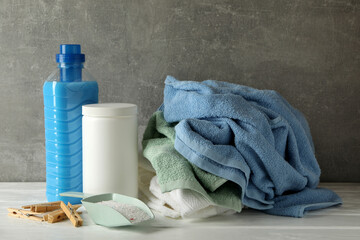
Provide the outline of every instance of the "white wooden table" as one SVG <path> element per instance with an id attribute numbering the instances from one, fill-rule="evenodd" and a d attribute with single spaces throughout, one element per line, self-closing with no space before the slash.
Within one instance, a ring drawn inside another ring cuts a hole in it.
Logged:
<path id="1" fill-rule="evenodd" d="M 354 239 L 360 239 L 360 184 L 339 184 L 320 184 L 325 187 L 335 190 L 343 199 L 344 204 L 340 207 L 336 207 L 308 213 L 303 219 L 273 216 L 250 210 L 245 210 L 238 215 L 215 217 L 203 220 L 176 220 L 164 218 L 157 215 L 154 220 L 134 226 L 114 228 L 106 228 L 94 224 L 85 211 L 82 215 L 85 224 L 78 228 L 73 227 L 69 221 L 52 224 L 8 217 L 7 207 L 19 208 L 23 205 L 45 202 L 45 183 L 0 183 L 0 239 L 76 239 L 150 239 L 168 240 L 179 239 L 183 240 L 192 239 L 220 240 L 229 239 Z"/>

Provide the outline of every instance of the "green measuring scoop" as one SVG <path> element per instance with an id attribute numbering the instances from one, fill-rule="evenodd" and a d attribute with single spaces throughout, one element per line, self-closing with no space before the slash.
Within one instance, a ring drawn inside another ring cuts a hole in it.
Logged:
<path id="1" fill-rule="evenodd" d="M 141 201 L 139 199 L 119 194 L 113 193 L 94 195 L 78 192 L 66 192 L 59 194 L 62 196 L 71 197 L 82 198 L 82 204 L 86 209 L 90 217 L 96 224 L 108 227 L 116 227 L 121 226 L 132 225 L 133 223 L 131 222 L 124 216 L 122 214 L 111 207 L 97 203 L 104 201 L 108 201 L 112 200 L 120 203 L 135 206 L 142 210 L 150 217 L 148 220 L 153 219 L 154 215 L 147 205 Z"/>

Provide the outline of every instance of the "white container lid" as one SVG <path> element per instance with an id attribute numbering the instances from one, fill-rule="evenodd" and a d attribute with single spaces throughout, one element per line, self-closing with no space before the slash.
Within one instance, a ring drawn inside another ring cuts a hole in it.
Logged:
<path id="1" fill-rule="evenodd" d="M 82 108 L 82 114 L 85 116 L 97 116 L 101 117 L 101 116 L 105 117 L 110 116 L 124 116 L 137 115 L 137 107 L 135 104 L 123 103 L 101 103 L 97 104 L 93 104 L 83 105 Z"/>

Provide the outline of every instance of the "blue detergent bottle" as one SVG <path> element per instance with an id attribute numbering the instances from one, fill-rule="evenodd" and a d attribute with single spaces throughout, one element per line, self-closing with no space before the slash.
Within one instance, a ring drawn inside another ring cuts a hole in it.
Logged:
<path id="1" fill-rule="evenodd" d="M 89 104 L 98 103 L 98 84 L 87 70 L 83 66 L 85 59 L 85 55 L 81 53 L 81 45 L 65 45 L 60 45 L 60 53 L 56 55 L 56 60 L 58 64 L 58 68 L 47 79 L 43 86 L 46 148 L 46 197 L 49 202 L 60 200 L 74 204 L 80 203 L 80 199 L 67 197 L 61 197 L 60 193 L 69 191 L 82 192 L 82 105 Z"/>

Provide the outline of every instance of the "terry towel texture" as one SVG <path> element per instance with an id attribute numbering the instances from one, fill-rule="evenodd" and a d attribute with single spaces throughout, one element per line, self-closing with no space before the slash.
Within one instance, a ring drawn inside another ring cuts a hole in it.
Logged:
<path id="1" fill-rule="evenodd" d="M 255 209 L 262 210 L 270 214 L 298 217 L 302 217 L 307 210 L 314 210 L 342 203 L 341 199 L 331 190 L 317 188 L 320 175 L 320 169 L 315 157 L 313 143 L 307 122 L 303 115 L 276 92 L 268 90 L 259 90 L 244 86 L 224 82 L 209 80 L 201 82 L 187 81 L 179 81 L 169 75 L 165 81 L 164 103 L 159 109 L 164 111 L 165 122 L 177 124 L 174 145 L 176 150 L 189 161 L 203 170 L 231 181 L 241 186 L 241 198 L 244 205 Z"/>
<path id="2" fill-rule="evenodd" d="M 160 199 L 163 198 L 156 194 L 157 184 L 163 193 L 172 191 L 178 189 L 191 190 L 201 195 L 208 204 L 234 210 L 240 212 L 242 208 L 240 193 L 241 189 L 236 184 L 229 182 L 225 179 L 214 175 L 204 171 L 189 162 L 175 150 L 174 145 L 175 135 L 174 124 L 170 124 L 166 122 L 161 111 L 156 111 L 150 119 L 143 138 L 143 154 L 151 163 L 156 172 L 157 178 L 157 182 L 151 185 L 155 187 L 149 190 Z M 176 193 L 171 193 L 167 199 L 180 199 L 174 195 Z M 179 196 L 190 199 L 189 194 Z M 198 204 L 201 197 L 196 197 Z M 182 191 L 181 193 L 188 193 L 188 191 Z M 200 205 L 205 206 L 202 202 Z M 193 207 L 197 209 L 200 207 Z"/>
<path id="3" fill-rule="evenodd" d="M 159 199 L 165 202 L 165 206 L 167 205 L 171 207 L 175 211 L 179 213 L 182 218 L 205 218 L 218 215 L 225 215 L 237 213 L 234 210 L 227 208 L 220 207 L 215 205 L 202 195 L 193 190 L 187 189 L 177 189 L 167 192 L 162 193 L 159 185 L 157 181 L 157 176 L 154 176 L 151 180 L 149 189 L 151 193 Z"/>
<path id="4" fill-rule="evenodd" d="M 205 218 L 217 215 L 228 215 L 236 213 L 234 210 L 215 206 L 200 194 L 194 191 L 187 189 L 177 189 L 167 192 L 162 193 L 155 174 L 155 170 L 144 166 L 142 159 L 140 157 L 139 168 L 139 198 L 145 202 L 149 207 L 164 216 L 172 218 Z"/>

